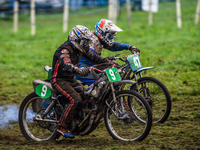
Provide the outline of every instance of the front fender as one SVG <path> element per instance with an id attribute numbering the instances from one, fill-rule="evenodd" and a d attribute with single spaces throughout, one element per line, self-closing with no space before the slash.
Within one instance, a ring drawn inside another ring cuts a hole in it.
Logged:
<path id="1" fill-rule="evenodd" d="M 136 81 L 128 80 L 122 80 L 120 81 L 114 82 L 113 84 L 114 86 L 118 86 L 124 84 L 136 84 Z"/>
<path id="2" fill-rule="evenodd" d="M 155 67 L 146 67 L 139 69 L 135 72 L 138 73 L 139 73 L 145 70 L 153 69 Z"/>
<path id="3" fill-rule="evenodd" d="M 122 81 L 118 81 L 113 83 L 114 87 L 117 86 L 119 86 L 125 84 L 133 84 L 131 85 L 136 84 L 136 81 L 128 80 L 120 80 Z M 104 104 L 105 101 L 104 100 L 109 98 L 109 96 L 111 93 L 112 92 L 111 89 L 110 90 L 106 90 L 102 95 L 101 100 Z"/>

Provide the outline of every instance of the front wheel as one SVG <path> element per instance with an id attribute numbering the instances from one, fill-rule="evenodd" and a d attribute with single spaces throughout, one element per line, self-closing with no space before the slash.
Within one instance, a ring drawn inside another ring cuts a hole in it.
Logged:
<path id="1" fill-rule="evenodd" d="M 159 80 L 155 78 L 151 77 L 143 77 L 138 80 L 138 90 L 134 84 L 131 88 L 131 89 L 139 92 L 149 103 L 151 107 L 153 116 L 153 123 L 163 123 L 166 121 L 170 114 L 171 108 L 171 99 L 170 94 L 168 90 L 164 84 Z"/>
<path id="2" fill-rule="evenodd" d="M 116 94 L 116 103 L 112 98 L 107 101 L 106 102 L 106 103 L 108 107 L 105 108 L 104 115 L 104 121 L 107 129 L 110 135 L 115 139 L 125 141 L 141 141 L 145 139 L 149 133 L 151 129 L 152 121 L 152 114 L 151 109 L 149 105 L 141 95 L 133 91 L 128 90 L 124 90 L 119 92 Z"/>
<path id="3" fill-rule="evenodd" d="M 40 141 L 54 140 L 56 138 L 57 134 L 55 131 L 56 126 L 56 122 L 58 118 L 56 114 L 54 109 L 52 108 L 47 115 L 43 118 L 41 117 L 44 112 L 46 109 L 46 101 L 38 96 L 37 96 L 35 92 L 32 92 L 23 100 L 20 106 L 19 113 L 19 124 L 21 131 L 23 135 L 27 140 Z M 46 122 L 42 121 L 42 119 L 44 119 L 53 121 L 55 122 Z M 41 120 L 41 121 L 35 119 L 33 118 L 41 118 Z"/>

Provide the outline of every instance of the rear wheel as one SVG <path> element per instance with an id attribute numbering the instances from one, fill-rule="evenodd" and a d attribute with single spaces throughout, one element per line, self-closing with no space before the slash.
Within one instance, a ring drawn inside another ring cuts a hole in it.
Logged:
<path id="1" fill-rule="evenodd" d="M 135 90 L 133 91 L 138 91 L 139 89 L 139 92 L 149 103 L 151 107 L 152 111 L 153 119 L 153 123 L 162 123 L 166 121 L 170 114 L 171 110 L 171 99 L 170 94 L 168 90 L 164 84 L 160 81 L 159 80 L 152 77 L 143 77 L 138 80 L 138 90 L 137 90 L 135 85 L 133 85 L 131 89 Z"/>
<path id="2" fill-rule="evenodd" d="M 152 122 L 152 116 L 151 109 L 149 105 L 141 95 L 133 91 L 128 90 L 124 90 L 119 92 L 116 94 L 116 104 L 112 98 L 108 101 L 106 102 L 108 106 L 105 110 L 104 115 L 104 119 L 106 127 L 110 135 L 115 139 L 125 141 L 140 141 L 145 139 L 149 133 L 151 128 Z"/>
<path id="3" fill-rule="evenodd" d="M 54 109 L 51 109 L 49 113 L 44 117 L 42 117 L 42 115 L 46 109 L 46 101 L 40 97 L 38 96 L 33 92 L 34 93 L 30 93 L 23 101 L 20 106 L 19 113 L 19 125 L 22 133 L 24 137 L 28 140 L 41 141 L 54 140 L 57 134 L 55 131 L 55 129 L 57 125 L 56 123 L 58 120 L 57 114 L 56 114 Z M 39 121 L 39 119 L 47 119 L 55 121 L 53 122 L 49 122 Z M 44 101 L 45 105 L 40 104 Z"/>

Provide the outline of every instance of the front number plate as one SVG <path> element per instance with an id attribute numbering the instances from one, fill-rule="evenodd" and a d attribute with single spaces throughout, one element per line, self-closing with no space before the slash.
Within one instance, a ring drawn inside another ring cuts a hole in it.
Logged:
<path id="1" fill-rule="evenodd" d="M 130 64 L 133 71 L 135 71 L 141 68 L 142 68 L 142 64 L 141 63 L 138 55 L 129 55 L 128 58 L 128 60 Z"/>
<path id="2" fill-rule="evenodd" d="M 110 69 L 106 69 L 106 73 L 109 80 L 111 82 L 121 81 L 121 78 L 117 69 L 118 68 L 108 68 Z"/>

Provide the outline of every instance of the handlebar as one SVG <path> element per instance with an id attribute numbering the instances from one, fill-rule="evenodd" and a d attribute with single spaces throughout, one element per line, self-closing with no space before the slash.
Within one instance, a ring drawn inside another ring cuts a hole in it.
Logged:
<path id="1" fill-rule="evenodd" d="M 98 67 L 100 67 L 100 66 L 111 65 L 112 67 L 115 67 L 116 64 L 116 62 L 112 62 L 111 60 L 110 62 L 102 63 L 101 64 L 96 64 L 96 65 L 90 67 L 87 67 L 91 71 L 91 70 L 94 70 L 100 73 L 106 72 L 104 71 L 99 69 L 97 69 Z M 97 67 L 97 68 L 96 67 Z"/>
<path id="2" fill-rule="evenodd" d="M 111 58 L 114 60 L 118 60 L 116 59 L 123 61 L 123 62 L 127 62 L 127 56 L 122 56 L 122 58 L 117 56 L 121 55 L 119 54 L 115 54 L 117 55 L 113 55 Z M 136 53 L 137 52 L 132 53 L 139 56 L 139 53 L 138 52 Z"/>
<path id="3" fill-rule="evenodd" d="M 89 68 L 90 72 L 95 70 L 96 71 L 100 73 L 103 73 L 104 71 L 98 69 L 93 67 L 91 67 Z"/>
<path id="4" fill-rule="evenodd" d="M 128 61 L 127 56 L 117 57 L 121 54 L 116 54 L 112 56 L 110 60 L 111 60 L 111 62 L 108 63 L 107 61 L 107 63 L 97 64 L 93 66 L 89 67 L 88 68 L 93 77 L 93 78 L 98 79 L 99 77 L 96 72 L 100 73 L 104 73 L 106 71 L 104 70 L 97 69 L 99 66 L 112 65 L 112 67 L 115 67 L 116 63 L 117 62 L 113 63 L 112 62 L 112 60 L 117 60 L 117 59 L 126 63 L 126 65 L 122 65 L 120 68 L 120 70 L 127 66 L 129 64 Z M 140 54 L 135 52 L 132 54 L 138 55 Z"/>
<path id="5" fill-rule="evenodd" d="M 123 59 L 121 57 L 117 57 L 121 54 L 115 54 L 117 55 L 113 55 L 111 58 L 111 60 L 117 60 L 118 59 L 124 62 L 126 62 L 126 58 L 125 60 L 124 55 L 123 57 L 122 55 Z"/>
<path id="6" fill-rule="evenodd" d="M 127 60 L 126 56 L 122 56 L 122 58 L 120 57 L 116 57 L 120 54 L 115 54 L 117 55 L 112 56 L 113 60 L 118 60 L 116 59 L 123 61 L 123 62 L 127 62 Z"/>
<path id="7" fill-rule="evenodd" d="M 96 67 L 108 65 L 110 65 L 112 66 L 112 68 L 116 66 L 115 65 L 118 63 L 114 62 L 114 64 L 111 60 L 110 62 L 99 64 L 89 67 L 87 67 L 89 70 L 91 74 L 94 79 L 99 79 L 101 75 L 100 76 L 94 71 L 97 71 L 99 73 L 105 73 L 105 67 L 104 70 L 101 70 Z"/>

